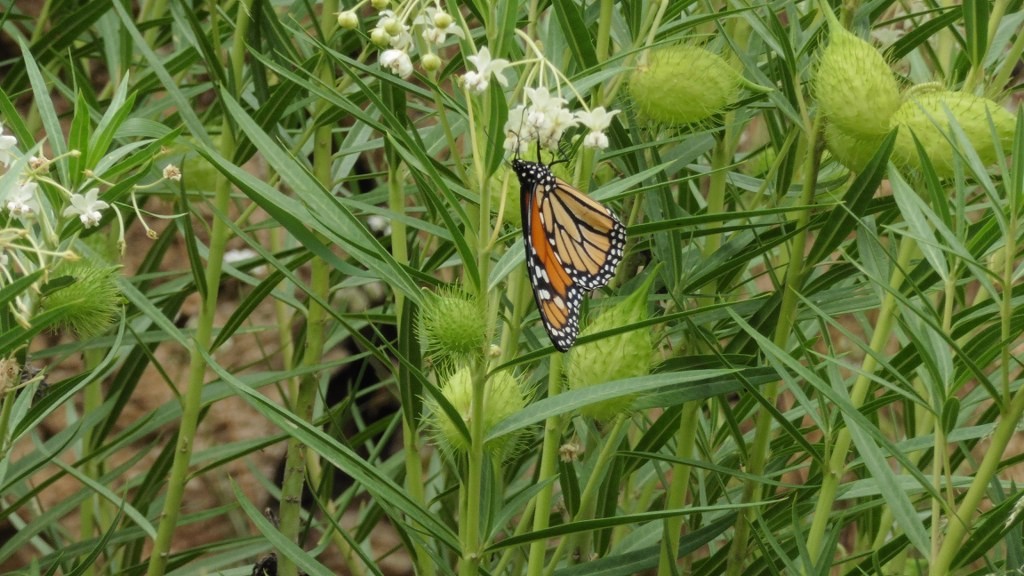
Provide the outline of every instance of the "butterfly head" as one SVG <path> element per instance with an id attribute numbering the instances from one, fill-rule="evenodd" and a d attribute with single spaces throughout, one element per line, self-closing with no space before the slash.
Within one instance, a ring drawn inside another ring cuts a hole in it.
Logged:
<path id="1" fill-rule="evenodd" d="M 514 158 L 511 163 L 513 171 L 516 173 L 521 186 L 526 187 L 531 187 L 537 184 L 542 178 L 547 169 L 541 164 Z"/>

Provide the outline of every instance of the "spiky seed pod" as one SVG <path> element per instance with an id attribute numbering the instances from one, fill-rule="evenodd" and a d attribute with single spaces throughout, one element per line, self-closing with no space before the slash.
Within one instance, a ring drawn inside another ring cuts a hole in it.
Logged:
<path id="1" fill-rule="evenodd" d="M 629 90 L 639 112 L 642 116 L 670 125 L 684 125 L 698 123 L 722 111 L 737 98 L 742 79 L 737 71 L 723 58 L 701 47 L 686 45 L 677 45 L 650 51 L 647 61 L 636 68 L 629 79 Z"/>
<path id="2" fill-rule="evenodd" d="M 892 157 L 897 163 L 914 168 L 920 168 L 920 160 L 912 134 L 919 140 L 939 177 L 953 175 L 955 139 L 950 129 L 950 115 L 956 121 L 983 162 L 989 164 L 996 161 L 996 150 L 989 118 L 1005 151 L 1009 151 L 1015 129 L 1015 117 L 994 101 L 967 93 L 935 89 L 920 89 L 907 92 L 905 101 L 891 118 L 892 126 L 900 128 Z"/>
<path id="3" fill-rule="evenodd" d="M 841 132 L 856 138 L 869 138 L 883 135 L 888 132 L 890 118 L 900 105 L 899 87 L 889 66 L 880 53 L 870 44 L 846 30 L 833 18 L 829 24 L 830 36 L 828 45 L 820 54 L 815 75 L 814 86 L 820 112 Z"/>
<path id="4" fill-rule="evenodd" d="M 57 288 L 47 293 L 42 300 L 42 305 L 47 311 L 62 308 L 58 324 L 62 329 L 69 330 L 82 338 L 91 338 L 102 334 L 115 323 L 122 310 L 123 297 L 116 281 L 119 267 L 97 265 L 89 262 L 82 261 L 62 265 L 53 276 L 55 282 L 60 281 Z"/>
<path id="5" fill-rule="evenodd" d="M 484 385 L 486 389 L 484 399 L 484 427 L 485 434 L 499 422 L 525 408 L 528 396 L 519 381 L 509 371 L 502 371 L 491 376 Z M 431 436 L 441 451 L 450 456 L 464 455 L 469 449 L 468 440 L 459 432 L 455 422 L 441 409 L 436 399 L 428 398 L 425 403 L 429 411 L 427 421 Z M 470 425 L 471 405 L 473 385 L 471 371 L 463 365 L 441 384 L 441 393 L 462 417 L 467 429 Z M 485 449 L 495 460 L 503 460 L 514 455 L 521 443 L 523 430 L 493 439 L 485 444 Z"/>
<path id="6" fill-rule="evenodd" d="M 642 328 L 593 342 L 574 346 L 569 353 L 566 375 L 570 389 L 579 389 L 616 380 L 646 375 L 650 373 L 654 341 L 652 328 Z M 626 299 L 607 309 L 583 330 L 579 336 L 590 335 L 648 319 L 647 300 L 648 292 L 655 275 L 650 274 L 644 284 Z M 635 397 L 630 395 L 607 400 L 581 409 L 581 414 L 603 421 L 609 420 L 628 409 Z"/>
<path id="7" fill-rule="evenodd" d="M 827 147 L 830 152 L 840 163 L 853 172 L 860 172 L 867 164 L 877 151 L 885 135 L 873 136 L 858 136 L 847 133 L 834 124 L 828 123 L 825 127 L 824 134 Z"/>
<path id="8" fill-rule="evenodd" d="M 421 332 L 426 338 L 430 349 L 437 353 L 450 358 L 466 358 L 483 354 L 486 341 L 486 322 L 483 304 L 472 296 L 455 289 L 448 289 L 427 295 L 420 310 L 419 325 Z"/>

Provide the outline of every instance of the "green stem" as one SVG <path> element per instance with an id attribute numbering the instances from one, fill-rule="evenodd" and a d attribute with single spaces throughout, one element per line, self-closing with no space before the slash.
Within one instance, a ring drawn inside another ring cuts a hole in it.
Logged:
<path id="1" fill-rule="evenodd" d="M 204 277 L 207 288 L 207 294 L 200 309 L 195 337 L 190 346 L 190 363 L 176 450 L 168 483 L 168 489 L 147 574 L 153 576 L 163 574 L 165 570 L 171 541 L 176 524 L 193 447 L 193 441 L 198 422 L 206 362 L 199 350 L 208 350 L 210 346 L 224 252 L 228 233 L 226 225 L 219 219 L 215 218 L 212 225 L 208 260 Z M 229 211 L 230 188 L 226 178 L 220 177 L 217 183 L 214 196 L 214 203 L 218 213 L 225 214 Z M 234 141 L 229 128 L 229 121 L 225 118 L 221 144 L 221 154 L 228 158 L 233 153 Z"/>
<path id="2" fill-rule="evenodd" d="M 892 327 L 898 313 L 896 296 L 904 282 L 904 274 L 916 249 L 916 243 L 908 237 L 903 241 L 889 282 L 889 286 L 880 308 L 873 335 L 850 395 L 851 406 L 856 410 L 862 406 L 869 391 L 872 377 L 877 365 L 877 358 L 882 355 L 891 335 Z M 842 477 L 846 471 L 846 464 L 852 439 L 848 428 L 843 428 L 838 432 L 832 452 L 823 469 L 823 480 L 807 541 L 810 565 L 814 566 L 825 551 L 823 547 L 827 539 L 828 521 L 833 517 L 831 513 Z"/>
<path id="3" fill-rule="evenodd" d="M 311 466 L 306 462 L 315 458 L 315 454 L 307 454 L 305 444 L 295 436 L 290 436 L 287 447 L 286 464 L 282 486 L 279 513 L 280 533 L 291 542 L 301 545 L 300 536 L 302 525 L 302 495 L 307 469 L 314 471 L 319 469 L 318 462 Z M 307 368 L 318 366 L 321 362 L 325 345 L 327 323 L 330 317 L 327 311 L 312 296 L 308 302 L 308 311 L 306 321 L 305 347 L 302 356 L 302 365 Z M 323 125 L 315 130 L 313 138 L 313 175 L 329 190 L 332 184 L 331 166 L 333 159 L 333 126 Z M 292 409 L 296 416 L 307 422 L 312 422 L 320 383 L 320 372 L 308 371 L 300 380 Z M 310 292 L 323 301 L 329 301 L 331 266 L 320 258 L 313 258 L 310 264 Z M 329 38 L 337 24 L 335 15 L 338 11 L 338 0 L 324 0 L 320 25 Z M 298 568 L 285 554 L 278 554 L 278 573 L 284 576 L 297 576 Z M 319 67 L 320 82 L 331 87 L 335 84 L 333 67 L 325 63 Z M 320 101 L 313 116 L 317 116 L 327 108 L 327 102 Z"/>
<path id="4" fill-rule="evenodd" d="M 1002 299 L 1000 303 L 1000 320 L 1001 352 L 1000 371 L 1002 396 L 1001 400 L 1002 408 L 999 421 L 981 462 L 954 518 L 949 520 L 947 533 L 933 565 L 931 575 L 944 576 L 950 571 L 955 554 L 961 550 L 962 540 L 970 528 L 993 479 L 1001 466 L 1003 453 L 1014 436 L 1024 411 L 1024 387 L 1018 388 L 1015 394 L 1011 392 L 1012 371 L 1016 365 L 1013 354 L 1016 343 L 1012 338 L 1012 323 L 1014 312 L 1012 288 L 1014 281 L 1015 258 L 1011 255 L 1017 254 L 1020 206 L 1021 200 L 1016 187 L 1010 186 L 1007 204 L 1008 217 L 1003 269 L 1001 273 Z"/>
<path id="5" fill-rule="evenodd" d="M 677 559 L 683 521 L 683 516 L 674 516 L 665 520 L 665 538 L 662 542 L 661 553 L 658 570 L 658 576 L 669 576 L 676 573 L 675 564 Z M 698 401 L 691 401 L 684 404 L 681 412 L 679 429 L 677 433 L 675 457 L 679 459 L 688 459 L 693 456 L 696 434 L 696 416 L 702 403 Z M 666 509 L 679 509 L 684 507 L 691 469 L 689 465 L 675 463 L 672 467 L 672 478 L 667 494 Z"/>
<path id="6" fill-rule="evenodd" d="M 83 500 L 80 510 L 81 514 L 80 523 L 80 535 L 83 541 L 87 540 L 95 536 L 101 528 L 99 518 L 100 512 L 99 507 L 103 506 L 103 500 L 94 496 Z M 94 436 L 95 429 L 85 431 L 82 446 L 82 458 L 86 460 L 84 472 L 88 477 L 97 480 L 102 476 L 103 471 L 102 460 L 95 458 L 88 458 L 89 454 L 100 444 L 101 438 Z M 85 387 L 83 401 L 83 414 L 87 414 L 100 408 L 103 402 L 102 380 L 95 380 Z M 102 361 L 103 355 L 100 349 L 87 349 L 84 355 L 87 369 L 93 369 Z M 91 565 L 84 574 L 88 576 L 95 573 Z"/>
<path id="7" fill-rule="evenodd" d="M 418 503 L 425 506 L 426 502 L 418 434 L 416 423 L 410 420 L 403 411 L 403 437 L 405 473 L 405 486 L 410 496 Z M 396 214 L 404 214 L 406 203 L 404 179 L 396 168 L 389 167 L 388 190 L 388 208 Z M 407 228 L 402 219 L 391 219 L 391 238 L 392 252 L 396 262 L 406 266 L 409 262 Z M 426 576 L 433 576 L 435 569 L 434 563 L 418 540 L 413 539 L 414 561 L 417 567 L 417 573 Z M 401 319 L 404 313 L 404 294 L 395 291 L 395 308 L 397 336 L 400 342 L 403 338 L 415 338 L 415 335 L 403 333 Z"/>
<path id="8" fill-rule="evenodd" d="M 558 416 L 553 416 L 546 419 L 538 478 L 539 483 L 556 476 L 562 427 L 562 419 Z M 545 486 L 536 496 L 533 528 L 534 532 L 546 529 L 549 525 L 549 519 L 553 494 L 553 483 Z M 530 544 L 527 576 L 539 576 L 543 573 L 544 563 L 548 542 L 539 540 Z M 549 368 L 548 397 L 553 398 L 561 392 L 562 354 L 556 354 L 551 357 Z"/>
<path id="9" fill-rule="evenodd" d="M 190 361 L 186 392 L 183 400 L 182 415 L 164 504 L 146 576 L 158 576 L 165 573 L 189 470 L 196 430 L 198 425 L 206 366 L 204 352 L 210 351 L 224 254 L 228 237 L 228 226 L 219 218 L 213 218 L 208 255 L 204 278 L 207 290 L 198 317 L 195 337 L 189 348 Z M 249 0 L 244 0 L 239 8 L 236 24 L 236 41 L 230 56 L 233 62 L 243 61 L 246 57 L 244 41 L 249 24 Z M 227 178 L 219 176 L 214 193 L 215 213 L 228 214 L 231 188 Z M 221 156 L 228 158 L 233 156 L 235 148 L 231 119 L 225 115 L 222 121 Z M 235 87 L 236 94 L 241 90 Z"/>
<path id="10" fill-rule="evenodd" d="M 481 545 L 480 522 L 482 516 L 483 470 L 485 463 L 484 441 L 485 437 L 484 420 L 484 407 L 486 400 L 486 362 L 481 359 L 474 363 L 472 370 L 472 395 L 470 409 L 470 444 L 467 479 L 459 488 L 465 501 L 465 515 L 459 527 L 462 546 L 462 557 L 459 567 L 459 576 L 476 576 L 479 572 Z"/>

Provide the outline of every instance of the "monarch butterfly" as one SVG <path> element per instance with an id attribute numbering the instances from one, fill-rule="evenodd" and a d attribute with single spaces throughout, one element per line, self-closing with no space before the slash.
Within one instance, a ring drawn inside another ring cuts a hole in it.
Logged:
<path id="1" fill-rule="evenodd" d="M 554 347 L 562 352 L 568 351 L 578 335 L 580 306 L 585 293 L 606 285 L 611 280 L 622 257 L 626 239 L 626 228 L 609 209 L 552 174 L 549 165 L 516 159 L 511 163 L 521 185 L 521 213 L 528 274 L 543 324 Z"/>

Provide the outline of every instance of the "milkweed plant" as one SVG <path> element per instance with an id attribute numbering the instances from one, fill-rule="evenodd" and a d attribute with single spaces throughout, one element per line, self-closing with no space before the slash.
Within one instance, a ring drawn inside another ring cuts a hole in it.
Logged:
<path id="1" fill-rule="evenodd" d="M 969 0 L 947 4 L 811 0 L 762 3 L 375 0 L 284 3 L 21 3 L 6 0 L 0 13 L 0 572 L 18 574 L 334 574 L 511 575 L 1004 574 L 1024 566 L 1022 463 L 1021 215 L 1024 208 L 1023 12 L 1018 2 Z"/>

